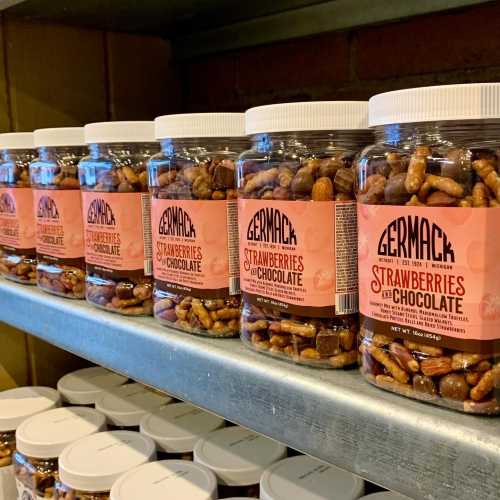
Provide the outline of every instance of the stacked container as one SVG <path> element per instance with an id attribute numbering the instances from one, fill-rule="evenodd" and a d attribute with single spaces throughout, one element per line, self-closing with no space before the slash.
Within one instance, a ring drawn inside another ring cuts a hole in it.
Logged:
<path id="1" fill-rule="evenodd" d="M 411 89 L 377 95 L 370 100 L 370 124 L 375 127 L 377 142 L 363 152 L 358 162 L 359 252 L 362 371 L 367 380 L 381 388 L 413 398 L 471 413 L 500 414 L 500 366 L 497 359 L 500 349 L 500 269 L 497 264 L 500 245 L 498 238 L 500 195 L 500 84 L 472 84 Z"/>
<path id="2" fill-rule="evenodd" d="M 235 160 L 247 146 L 247 140 L 244 136 L 244 115 L 239 113 L 209 113 L 205 114 L 170 115 L 155 119 L 156 137 L 162 142 L 162 152 L 152 158 L 149 164 L 149 179 L 152 197 L 153 256 L 155 283 L 155 316 L 163 324 L 173 326 L 187 332 L 216 337 L 231 337 L 237 335 L 239 330 L 240 301 L 238 277 L 238 245 L 236 211 Z"/>
<path id="3" fill-rule="evenodd" d="M 272 105 L 253 108 L 246 112 L 246 132 L 252 139 L 252 149 L 240 155 L 238 166 L 241 289 L 243 294 L 241 337 L 246 344 L 259 351 L 293 361 L 320 367 L 339 368 L 357 363 L 358 291 L 356 251 L 357 237 L 356 225 L 355 174 L 352 165 L 356 153 L 371 141 L 371 134 L 367 129 L 367 102 L 311 102 Z"/>
<path id="4" fill-rule="evenodd" d="M 36 247 L 35 224 L 33 208 L 33 196 L 30 182 L 29 169 L 30 163 L 35 157 L 33 133 L 12 133 L 0 134 L 0 274 L 9 279 L 24 284 L 36 284 Z"/>
<path id="5" fill-rule="evenodd" d="M 153 313 L 151 249 L 150 206 L 146 166 L 149 158 L 159 150 L 159 145 L 155 142 L 153 122 L 106 122 L 85 125 L 85 140 L 90 149 L 90 154 L 79 162 L 79 171 L 83 202 L 83 218 L 85 233 L 85 251 L 87 274 L 87 301 L 106 310 L 130 316 L 149 315 Z"/>
<path id="6" fill-rule="evenodd" d="M 80 186 L 78 178 L 78 163 L 88 150 L 85 145 L 83 128 L 77 127 L 64 128 L 40 129 L 34 132 L 34 142 L 38 152 L 38 158 L 30 164 L 30 170 L 36 226 L 37 268 L 37 283 L 39 287 L 48 292 L 68 298 L 81 299 L 85 298 L 85 270 L 83 228 Z"/>

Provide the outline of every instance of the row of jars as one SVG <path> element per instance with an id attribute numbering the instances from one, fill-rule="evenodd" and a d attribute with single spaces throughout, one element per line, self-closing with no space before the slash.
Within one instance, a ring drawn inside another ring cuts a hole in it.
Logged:
<path id="1" fill-rule="evenodd" d="M 402 90 L 374 96 L 369 102 L 311 102 L 261 106 L 240 114 L 171 115 L 157 118 L 154 123 L 121 122 L 86 125 L 84 132 L 90 154 L 64 168 L 69 143 L 53 140 L 58 130 L 34 132 L 40 158 L 33 160 L 30 151 L 4 142 L 4 161 L 0 166 L 0 238 L 23 235 L 14 207 L 23 207 L 29 218 L 29 182 L 34 186 L 37 223 L 39 265 L 21 248 L 4 244 L 0 270 L 17 280 L 32 281 L 37 273 L 40 287 L 67 296 L 84 295 L 94 305 L 127 315 L 151 314 L 164 324 L 192 333 L 221 337 L 240 336 L 247 345 L 266 354 L 318 367 L 341 368 L 355 366 L 361 358 L 362 372 L 370 383 L 399 394 L 477 414 L 500 414 L 500 368 L 498 364 L 500 308 L 495 215 L 500 201 L 500 178 L 498 161 L 500 84 L 474 84 Z M 82 267 L 72 266 L 75 257 L 47 251 L 69 235 L 85 234 L 86 288 Z M 59 223 L 64 206 L 74 208 L 72 223 Z M 77 207 L 80 197 L 61 183 L 77 188 L 77 170 L 82 197 L 82 212 Z"/>
<path id="2" fill-rule="evenodd" d="M 47 387 L 26 387 L 0 392 L 0 428 L 2 459 L 0 466 L 0 500 L 14 500 L 16 488 L 18 499 L 129 500 L 152 498 L 200 500 L 259 498 L 267 500 L 283 500 L 291 496 L 307 500 L 331 498 L 331 491 L 335 490 L 337 500 L 359 500 L 366 491 L 364 481 L 357 476 L 287 449 L 283 445 L 241 427 L 228 424 L 222 419 L 188 404 L 175 402 L 170 397 L 160 394 L 100 367 L 92 367 L 68 374 L 59 381 L 57 391 Z M 396 493 L 380 492 L 362 498 L 373 500 L 406 500 Z"/>

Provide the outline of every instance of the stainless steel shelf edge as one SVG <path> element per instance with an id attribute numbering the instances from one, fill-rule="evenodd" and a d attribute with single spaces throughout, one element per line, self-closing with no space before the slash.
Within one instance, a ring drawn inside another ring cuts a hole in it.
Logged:
<path id="1" fill-rule="evenodd" d="M 422 404 L 375 389 L 363 381 L 356 371 L 328 371 L 309 369 L 281 362 L 248 350 L 237 340 L 218 340 L 195 337 L 157 326 L 152 318 L 129 319 L 98 310 L 84 303 L 51 297 L 37 289 L 5 282 L 0 282 L 0 319 L 58 346 L 176 396 L 285 443 L 292 447 L 362 476 L 374 482 L 407 495 L 416 500 L 498 500 L 500 488 L 500 420 L 468 416 Z"/>

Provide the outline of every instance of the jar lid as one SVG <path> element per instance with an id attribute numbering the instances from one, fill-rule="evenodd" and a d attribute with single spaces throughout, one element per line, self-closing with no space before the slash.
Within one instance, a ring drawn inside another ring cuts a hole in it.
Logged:
<path id="1" fill-rule="evenodd" d="M 172 138 L 197 138 L 226 137 L 245 137 L 245 113 L 194 113 L 192 114 L 177 114 L 160 116 L 155 119 L 155 133 L 157 139 Z"/>
<path id="2" fill-rule="evenodd" d="M 140 499 L 185 500 L 217 500 L 217 482 L 214 473 L 204 466 L 183 460 L 166 460 L 143 465 L 123 475 L 111 488 L 110 500 L 136 500 Z"/>
<path id="3" fill-rule="evenodd" d="M 126 377 L 110 371 L 105 368 L 96 366 L 75 371 L 64 375 L 58 382 L 57 389 L 65 401 L 71 404 L 84 405 L 94 404 L 98 396 L 106 390 L 122 385 L 128 380 Z"/>
<path id="4" fill-rule="evenodd" d="M 202 438 L 194 447 L 194 461 L 206 466 L 217 475 L 219 484 L 234 486 L 245 486 L 258 484 L 262 474 L 268 466 L 286 456 L 286 447 L 282 444 L 238 426 L 234 426 L 215 431 Z"/>
<path id="5" fill-rule="evenodd" d="M 34 149 L 34 138 L 32 132 L 20 132 L 16 133 L 0 133 L 0 149 Z"/>
<path id="6" fill-rule="evenodd" d="M 336 467 L 304 455 L 284 459 L 273 465 L 265 471 L 261 478 L 260 485 L 260 496 L 262 500 L 287 500 L 291 498 L 299 498 L 303 500 L 327 500 L 332 498 L 332 492 L 335 492 L 335 500 L 357 500 L 364 492 L 364 480 L 353 474 Z"/>
<path id="7" fill-rule="evenodd" d="M 16 430 L 23 421 L 29 417 L 56 407 L 60 405 L 60 395 L 56 390 L 48 387 L 36 387 L 23 387 L 7 390 L 0 392 L 0 431 L 11 431 Z"/>
<path id="8" fill-rule="evenodd" d="M 170 403 L 173 399 L 168 396 L 154 391 L 138 383 L 131 383 L 103 392 L 96 400 L 95 406 L 97 410 L 104 414 L 112 425 L 126 427 L 139 426 L 141 419 L 148 413 L 155 411 L 161 407 Z"/>
<path id="9" fill-rule="evenodd" d="M 402 495 L 398 493 L 389 491 L 381 491 L 383 492 L 379 492 L 367 495 L 360 498 L 359 500 L 411 500 L 410 498 Z"/>
<path id="10" fill-rule="evenodd" d="M 424 87 L 400 90 L 375 95 L 369 101 L 369 122 L 370 126 L 384 125 L 402 123 L 455 120 L 500 119 L 500 83 L 478 83 L 476 84 L 464 84 Z"/>
<path id="11" fill-rule="evenodd" d="M 51 410 L 31 417 L 23 422 L 18 428 L 16 434 L 16 447 L 19 452 L 29 457 L 38 458 L 53 458 L 58 457 L 67 445 L 83 437 L 105 430 L 106 426 L 105 417 L 93 408 L 79 407 L 66 407 Z"/>
<path id="12" fill-rule="evenodd" d="M 197 441 L 207 434 L 224 426 L 224 419 L 200 409 L 187 403 L 176 403 L 164 407 L 155 412 L 144 416 L 140 423 L 140 428 L 142 433 L 152 438 L 156 443 L 158 448 L 167 453 L 181 453 L 192 452 Z"/>
<path id="13" fill-rule="evenodd" d="M 155 458 L 155 445 L 151 439 L 136 432 L 128 431 L 111 431 L 98 433 L 78 440 L 66 447 L 59 457 L 59 474 L 61 482 L 65 485 L 73 489 L 89 492 L 107 492 L 121 475 L 132 469 L 150 461 Z"/>
<path id="14" fill-rule="evenodd" d="M 302 131 L 360 130 L 368 129 L 368 102 L 364 101 L 315 101 L 311 102 L 288 103 L 268 105 L 251 108 L 246 111 L 246 131 L 247 135 L 262 133 L 297 132 Z"/>
<path id="15" fill-rule="evenodd" d="M 155 142 L 154 125 L 154 121 L 116 121 L 114 122 L 100 122 L 88 124 L 84 126 L 85 142 L 88 144 L 111 143 L 130 143 Z"/>
<path id="16" fill-rule="evenodd" d="M 35 147 L 47 147 L 70 146 L 85 146 L 84 129 L 83 127 L 64 127 L 62 128 L 52 128 L 38 129 L 34 131 L 34 143 Z"/>

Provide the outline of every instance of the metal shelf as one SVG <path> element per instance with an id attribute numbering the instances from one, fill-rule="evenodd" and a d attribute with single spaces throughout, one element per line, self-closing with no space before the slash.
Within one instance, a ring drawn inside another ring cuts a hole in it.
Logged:
<path id="1" fill-rule="evenodd" d="M 3 281 L 0 285 L 0 319 L 71 352 L 176 396 L 278 440 L 294 448 L 358 474 L 371 481 L 419 500 L 498 500 L 500 488 L 500 425 L 497 419 L 468 416 L 419 403 L 378 390 L 365 383 L 356 371 L 324 371 L 292 365 L 248 350 L 237 340 L 206 339 L 188 335 L 158 326 L 152 318 L 125 318 L 96 309 L 82 302 L 52 297 L 36 289 Z"/>

